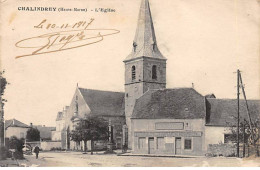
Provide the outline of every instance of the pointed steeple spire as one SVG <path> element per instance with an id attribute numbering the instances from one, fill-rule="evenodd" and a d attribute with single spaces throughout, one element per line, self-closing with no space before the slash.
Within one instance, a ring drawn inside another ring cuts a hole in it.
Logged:
<path id="1" fill-rule="evenodd" d="M 133 43 L 133 49 L 131 53 L 126 59 L 126 60 L 130 60 L 136 58 L 144 56 L 144 57 L 148 57 L 161 59 L 165 59 L 167 58 L 163 57 L 158 48 L 157 45 L 155 33 L 153 23 L 150 9 L 149 2 L 148 0 L 142 0 L 140 9 L 136 32 L 135 37 Z"/>

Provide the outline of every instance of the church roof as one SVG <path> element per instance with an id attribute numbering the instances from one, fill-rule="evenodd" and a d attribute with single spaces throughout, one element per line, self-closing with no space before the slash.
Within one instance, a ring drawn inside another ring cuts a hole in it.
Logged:
<path id="1" fill-rule="evenodd" d="M 236 125 L 237 121 L 237 100 L 235 99 L 220 99 L 208 98 L 206 102 L 207 117 L 206 118 L 206 125 L 217 126 L 219 126 Z M 251 116 L 251 120 L 260 120 L 260 100 L 248 100 L 249 110 L 249 112 Z M 240 100 L 240 120 L 243 121 L 244 119 L 248 120 L 248 116 L 246 111 L 246 107 L 245 100 Z"/>
<path id="2" fill-rule="evenodd" d="M 156 38 L 154 29 L 153 22 L 150 9 L 149 2 L 148 0 L 142 0 L 137 24 L 136 32 L 133 44 L 133 49 L 131 53 L 125 60 L 126 61 L 141 57 L 149 57 L 159 59 L 163 59 L 167 59 L 162 55 L 157 46 Z"/>
<path id="3" fill-rule="evenodd" d="M 122 92 L 118 92 L 104 91 L 88 89 L 79 88 L 79 90 L 81 93 L 86 103 L 90 109 L 91 110 L 91 114 L 106 116 L 124 116 L 124 93 Z"/>
<path id="4" fill-rule="evenodd" d="M 205 98 L 197 92 L 192 88 L 181 88 L 177 89 L 172 89 L 154 90 L 150 90 L 138 99 L 137 98 L 133 113 L 132 118 L 147 119 L 197 119 L 205 117 Z"/>
<path id="5" fill-rule="evenodd" d="M 11 120 L 6 120 L 5 123 L 5 128 L 12 127 L 16 127 L 29 128 L 29 126 L 15 119 L 9 119 Z"/>

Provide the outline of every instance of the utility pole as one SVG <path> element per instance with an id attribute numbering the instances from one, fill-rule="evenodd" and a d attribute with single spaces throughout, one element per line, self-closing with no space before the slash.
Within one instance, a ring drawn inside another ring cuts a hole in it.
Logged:
<path id="1" fill-rule="evenodd" d="M 2 100 L 1 93 L 0 96 L 0 147 L 6 146 L 5 145 L 5 127 L 4 116 L 4 112 Z"/>
<path id="2" fill-rule="evenodd" d="M 240 72 L 238 68 L 237 73 L 237 115 L 238 113 L 237 117 L 238 115 L 237 119 L 238 117 L 237 122 L 237 157 L 239 157 L 239 125 L 240 121 L 239 118 L 240 120 L 239 113 L 239 101 L 240 87 L 239 79 L 240 77 Z"/>
<path id="3" fill-rule="evenodd" d="M 245 147 L 246 141 L 245 138 L 246 140 L 245 133 L 245 125 L 246 121 L 244 119 L 243 128 L 243 157 L 245 157 Z"/>

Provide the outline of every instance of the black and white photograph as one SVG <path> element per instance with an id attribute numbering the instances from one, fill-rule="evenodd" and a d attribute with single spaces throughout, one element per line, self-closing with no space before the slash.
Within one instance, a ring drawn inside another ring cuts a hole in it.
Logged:
<path id="1" fill-rule="evenodd" d="M 0 137 L 0 167 L 260 167 L 260 15 L 260 0 L 103 0 L 1 0 L 0 7 Z"/>

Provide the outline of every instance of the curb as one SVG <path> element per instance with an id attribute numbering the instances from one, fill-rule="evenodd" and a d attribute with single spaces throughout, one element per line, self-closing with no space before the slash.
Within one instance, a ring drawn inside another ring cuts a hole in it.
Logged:
<path id="1" fill-rule="evenodd" d="M 117 156 L 134 156 L 149 157 L 161 157 L 176 158 L 202 158 L 204 157 L 194 156 L 181 156 L 167 155 L 144 155 L 130 154 L 117 154 Z"/>

